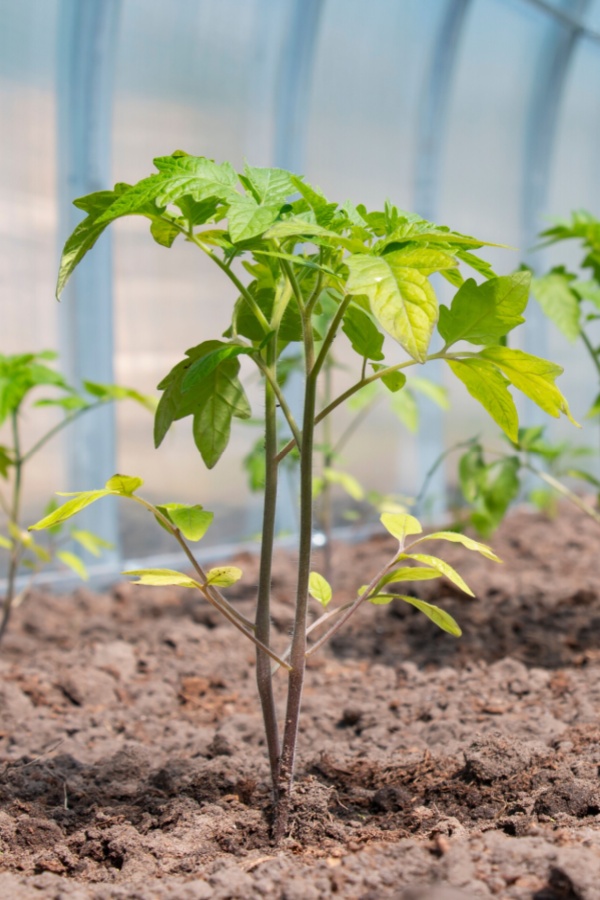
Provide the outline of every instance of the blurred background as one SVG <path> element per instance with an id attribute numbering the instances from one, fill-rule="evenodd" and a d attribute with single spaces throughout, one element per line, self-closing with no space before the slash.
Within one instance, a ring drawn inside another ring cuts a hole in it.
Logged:
<path id="1" fill-rule="evenodd" d="M 152 158 L 179 149 L 242 166 L 245 159 L 258 166 L 282 166 L 304 174 L 332 199 L 381 208 L 386 199 L 457 230 L 512 246 L 486 254 L 501 275 L 527 260 L 540 271 L 555 261 L 551 251 L 530 254 L 539 230 L 577 207 L 600 212 L 600 0 L 268 0 L 0 0 L 0 214 L 1 354 L 56 348 L 67 377 L 119 383 L 150 393 L 187 347 L 223 332 L 234 295 L 208 261 L 182 242 L 167 251 L 150 240 L 145 220 L 124 219 L 104 235 L 79 270 L 59 306 L 53 295 L 61 245 L 82 214 L 70 204 L 74 197 L 150 174 Z M 28 474 L 25 513 L 35 520 L 54 490 L 98 488 L 115 471 L 141 476 L 150 500 L 200 502 L 217 514 L 208 544 L 244 541 L 259 530 L 257 497 L 250 496 L 240 462 L 259 432 L 250 426 L 236 425 L 229 449 L 213 473 L 207 473 L 193 446 L 188 420 L 177 425 L 158 452 L 153 449 L 151 414 L 126 403 L 87 418 L 47 448 Z M 461 386 L 447 383 L 455 405 L 450 415 L 424 399 L 419 430 L 413 436 L 382 403 L 370 416 L 376 442 L 363 429 L 341 464 L 371 489 L 416 495 L 425 473 L 442 448 L 483 429 L 481 414 Z M 587 359 L 547 324 L 532 302 L 522 348 L 562 363 L 567 371 L 559 383 L 578 419 L 596 394 Z M 118 542 L 117 556 L 131 557 L 165 553 L 164 534 L 151 523 L 109 503 L 94 507 L 93 528 Z M 24 423 L 28 444 L 53 421 L 53 413 L 36 411 Z M 553 422 L 554 433 L 597 446 L 594 426 L 577 433 L 567 424 Z M 442 472 L 432 486 L 439 510 L 443 496 Z M 283 510 L 281 529 L 294 530 Z M 426 373 L 444 383 L 444 371 Z"/>

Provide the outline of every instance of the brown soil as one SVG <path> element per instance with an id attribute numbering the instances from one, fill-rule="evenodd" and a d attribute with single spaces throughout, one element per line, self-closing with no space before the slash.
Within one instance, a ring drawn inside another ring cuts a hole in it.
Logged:
<path id="1" fill-rule="evenodd" d="M 273 848 L 268 838 L 268 775 L 255 691 L 252 647 L 187 590 L 137 588 L 124 583 L 104 595 L 82 590 L 63 598 L 36 591 L 16 612 L 0 656 L 0 897 L 63 900 L 189 900 L 262 897 L 301 900 L 328 898 L 443 900 L 496 897 L 538 900 L 600 900 L 600 530 L 588 519 L 565 509 L 560 523 L 523 511 L 513 515 L 492 542 L 506 563 L 502 568 L 455 545 L 444 545 L 445 554 L 477 592 L 475 601 L 435 582 L 414 584 L 414 593 L 441 604 L 459 620 L 465 632 L 459 641 L 441 632 L 409 605 L 365 608 L 329 649 L 311 662 L 306 685 L 293 833 L 282 848 Z M 394 547 L 388 538 L 376 538 L 364 545 L 336 548 L 338 599 L 348 598 Z M 285 645 L 290 624 L 293 560 L 283 556 L 276 566 L 273 615 L 279 647 Z M 245 585 L 256 584 L 257 561 L 246 555 L 235 561 L 245 570 Z M 252 611 L 242 586 L 230 591 L 246 614 Z"/>

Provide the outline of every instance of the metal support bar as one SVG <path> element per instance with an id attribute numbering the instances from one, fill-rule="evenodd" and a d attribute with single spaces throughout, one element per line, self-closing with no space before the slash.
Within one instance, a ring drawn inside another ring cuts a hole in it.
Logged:
<path id="1" fill-rule="evenodd" d="M 528 250 L 534 243 L 542 223 L 542 218 L 546 208 L 548 188 L 562 100 L 567 79 L 578 42 L 583 33 L 578 17 L 582 16 L 589 5 L 589 0 L 563 0 L 561 8 L 550 8 L 548 4 L 536 2 L 547 13 L 564 13 L 554 16 L 555 22 L 549 25 L 549 31 L 539 50 L 535 79 L 531 93 L 526 124 L 521 195 L 521 220 L 522 246 Z M 548 356 L 547 320 L 539 306 L 532 302 L 528 308 L 527 325 L 524 334 L 524 347 L 527 352 L 544 357 Z M 528 424 L 547 424 L 547 419 L 538 407 L 529 402 L 524 406 Z M 539 254 L 534 262 L 539 266 Z"/>
<path id="2" fill-rule="evenodd" d="M 82 218 L 81 212 L 71 205 L 73 198 L 109 187 L 110 182 L 112 89 L 115 55 L 121 0 L 62 0 L 59 7 L 57 97 L 59 237 L 62 243 Z M 62 368 L 73 383 L 79 384 L 85 379 L 107 383 L 113 381 L 112 261 L 110 236 L 105 233 L 89 256 L 80 265 L 71 279 L 59 311 L 60 344 Z M 65 449 L 69 488 L 77 490 L 100 487 L 116 470 L 115 415 L 112 405 L 78 420 L 67 432 Z M 117 508 L 108 502 L 90 508 L 85 525 L 118 546 Z"/>
<path id="3" fill-rule="evenodd" d="M 449 105 L 461 41 L 472 0 L 449 0 L 434 43 L 417 126 L 414 204 L 416 211 L 426 219 L 436 220 L 441 174 L 441 168 Z M 443 411 L 431 403 L 425 403 L 421 411 L 421 421 L 417 439 L 417 485 L 422 482 L 427 472 L 432 468 L 444 445 Z M 446 483 L 444 466 L 440 466 L 431 480 L 429 515 L 434 518 L 444 513 L 446 502 Z M 444 364 L 440 361 L 428 364 L 427 377 L 439 384 L 443 384 Z"/>

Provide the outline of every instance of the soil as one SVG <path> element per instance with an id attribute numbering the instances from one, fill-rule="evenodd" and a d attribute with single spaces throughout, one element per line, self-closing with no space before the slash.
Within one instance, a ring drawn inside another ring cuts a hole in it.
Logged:
<path id="1" fill-rule="evenodd" d="M 414 582 L 409 592 L 447 608 L 462 625 L 463 638 L 447 636 L 407 604 L 362 609 L 328 649 L 311 658 L 305 692 L 292 835 L 277 849 L 270 842 L 268 773 L 255 689 L 252 647 L 191 591 L 119 585 L 102 595 L 81 589 L 66 597 L 36 590 L 16 612 L 0 654 L 0 898 L 66 900 L 203 900 L 224 898 L 462 900 L 493 897 L 538 900 L 600 900 L 600 532 L 592 520 L 566 507 L 555 523 L 522 509 L 511 516 L 492 541 L 505 564 L 501 567 L 457 545 L 444 545 L 445 558 L 459 569 L 478 597 L 474 600 L 439 582 Z M 394 548 L 392 539 L 377 536 L 364 545 L 335 547 L 336 597 L 347 600 Z M 291 622 L 293 558 L 283 554 L 275 569 L 273 617 L 278 648 L 285 646 Z M 258 560 L 245 554 L 236 559 L 246 577 L 228 593 L 248 616 Z"/>

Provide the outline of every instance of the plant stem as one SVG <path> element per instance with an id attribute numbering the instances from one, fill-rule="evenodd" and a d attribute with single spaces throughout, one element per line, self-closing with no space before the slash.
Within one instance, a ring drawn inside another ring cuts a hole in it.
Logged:
<path id="1" fill-rule="evenodd" d="M 323 442 L 325 448 L 323 452 L 323 488 L 321 498 L 321 524 L 324 537 L 324 574 L 327 581 L 331 583 L 332 579 L 332 527 L 333 521 L 331 484 L 326 476 L 326 471 L 332 466 L 334 455 L 332 444 L 331 419 L 326 418 L 323 425 Z M 331 401 L 332 391 L 332 360 L 328 359 L 324 368 L 324 383 L 325 405 Z"/>
<path id="2" fill-rule="evenodd" d="M 257 358 L 255 358 L 258 366 L 264 375 L 266 380 L 270 382 L 271 388 L 291 430 L 295 443 L 299 450 L 301 446 L 301 435 L 300 431 L 285 397 L 278 383 L 272 368 L 265 364 Z M 272 340 L 271 344 L 275 343 Z"/>
<path id="3" fill-rule="evenodd" d="M 107 400 L 100 400 L 79 409 L 66 416 L 56 425 L 40 438 L 21 458 L 21 464 L 26 463 L 32 457 L 53 437 L 63 429 L 82 415 L 107 404 Z"/>
<path id="4" fill-rule="evenodd" d="M 600 515 L 583 501 L 579 496 L 551 475 L 537 468 L 527 461 L 522 463 L 523 467 L 531 472 L 544 481 L 557 492 L 561 494 L 592 519 L 598 524 L 600 524 Z"/>
<path id="5" fill-rule="evenodd" d="M 271 631 L 270 608 L 271 581 L 276 512 L 278 468 L 275 458 L 277 451 L 277 399 L 272 380 L 265 380 L 265 484 L 259 577 L 255 623 L 255 633 L 258 640 L 269 648 Z M 271 772 L 274 800 L 278 799 L 278 775 L 280 759 L 280 745 L 270 660 L 270 656 L 257 647 L 256 664 L 257 685 L 262 708 Z M 277 381 L 274 371 L 276 363 L 276 341 L 271 341 L 268 350 L 267 367 Z"/>
<path id="6" fill-rule="evenodd" d="M 14 462 L 14 476 L 10 520 L 17 529 L 19 526 L 21 498 L 22 468 L 23 462 L 20 452 L 20 439 L 18 423 L 18 410 L 13 410 L 11 417 L 11 423 L 13 436 Z M 2 616 L 0 624 L 0 642 L 8 626 L 14 598 L 16 576 L 18 569 L 21 552 L 21 545 L 13 535 L 9 564 L 6 593 L 2 607 Z"/>
<path id="7" fill-rule="evenodd" d="M 303 321 L 306 381 L 305 386 L 300 475 L 300 520 L 299 553 L 296 604 L 290 656 L 292 669 L 289 675 L 288 692 L 281 760 L 278 780 L 279 796 L 275 815 L 274 837 L 276 842 L 280 841 L 287 832 L 290 810 L 301 702 L 306 663 L 306 629 L 308 606 L 308 589 L 311 564 L 313 499 L 312 473 L 317 379 L 315 369 L 314 341 L 310 316 L 304 314 Z"/>
<path id="8" fill-rule="evenodd" d="M 131 499 L 148 509 L 175 538 L 183 549 L 192 566 L 205 586 L 202 592 L 209 603 L 221 612 L 224 617 L 229 621 L 258 647 L 279 664 L 290 670 L 291 666 L 286 663 L 273 651 L 259 640 L 254 633 L 254 624 L 248 620 L 233 607 L 216 587 L 207 584 L 208 576 L 202 567 L 197 561 L 188 546 L 179 529 L 156 508 L 149 502 L 138 496 L 130 495 Z"/>

